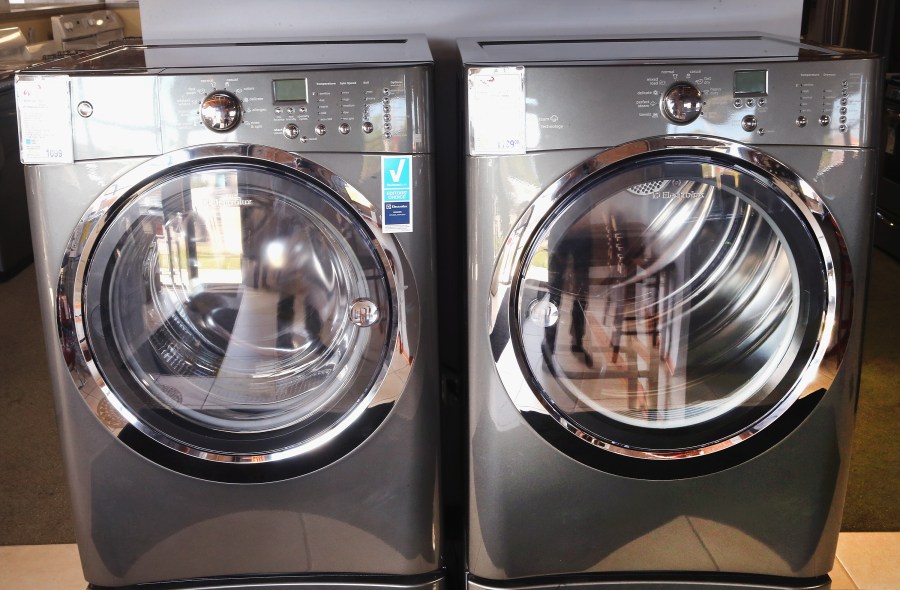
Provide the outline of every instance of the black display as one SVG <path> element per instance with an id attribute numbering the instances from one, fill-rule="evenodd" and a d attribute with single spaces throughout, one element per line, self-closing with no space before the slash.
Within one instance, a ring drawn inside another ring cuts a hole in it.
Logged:
<path id="1" fill-rule="evenodd" d="M 307 102 L 307 79 L 281 79 L 273 81 L 274 98 L 275 102 Z"/>
<path id="2" fill-rule="evenodd" d="M 767 96 L 767 70 L 742 70 L 734 72 L 734 90 L 733 92 L 735 97 L 750 96 Z"/>

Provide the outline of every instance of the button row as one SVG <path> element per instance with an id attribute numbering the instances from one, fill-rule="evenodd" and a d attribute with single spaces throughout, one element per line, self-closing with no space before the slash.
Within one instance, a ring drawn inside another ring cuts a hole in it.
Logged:
<path id="1" fill-rule="evenodd" d="M 822 114 L 818 120 L 820 126 L 825 127 L 829 126 L 832 121 L 831 117 L 827 114 Z M 796 118 L 795 123 L 799 128 L 807 127 L 808 121 L 807 116 L 801 115 Z M 846 125 L 847 117 L 842 114 L 839 118 L 839 129 L 842 133 L 848 131 L 848 126 Z M 846 109 L 842 109 L 842 113 L 846 113 Z"/>
<path id="2" fill-rule="evenodd" d="M 383 111 L 384 131 L 383 135 L 385 139 L 390 139 L 392 136 L 391 112 L 390 99 L 391 92 L 388 87 L 383 88 L 382 111 Z"/>
<path id="3" fill-rule="evenodd" d="M 751 108 L 757 105 L 763 107 L 767 105 L 767 100 L 764 96 L 757 99 L 751 98 L 744 99 L 736 98 L 733 103 L 735 108 L 741 108 L 745 106 Z"/>
<path id="4" fill-rule="evenodd" d="M 281 114 L 283 113 L 292 114 L 296 112 L 302 114 L 307 113 L 307 107 L 291 107 L 284 107 L 276 106 L 274 109 L 275 114 Z"/>
<path id="5" fill-rule="evenodd" d="M 284 126 L 282 130 L 283 135 L 289 139 L 297 139 L 300 134 L 299 127 L 295 124 L 291 123 Z M 314 128 L 315 135 L 324 136 L 327 132 L 327 126 L 321 123 Z M 351 130 L 351 126 L 347 123 L 341 123 L 338 127 L 338 131 L 343 135 L 349 134 Z M 365 122 L 362 126 L 363 132 L 368 134 L 374 130 L 374 126 L 369 122 Z M 308 137 L 304 136 L 299 138 L 303 142 L 307 141 Z"/>

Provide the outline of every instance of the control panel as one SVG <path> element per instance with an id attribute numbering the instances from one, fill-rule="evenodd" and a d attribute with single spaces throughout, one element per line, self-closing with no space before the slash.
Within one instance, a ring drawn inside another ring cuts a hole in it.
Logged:
<path id="1" fill-rule="evenodd" d="M 427 118 L 411 116 L 425 108 L 426 74 L 422 67 L 354 70 L 275 71 L 213 75 L 159 75 L 159 89 L 163 144 L 168 147 L 217 142 L 255 143 L 295 151 L 418 151 L 424 149 L 428 130 L 422 127 Z"/>
<path id="2" fill-rule="evenodd" d="M 657 65 L 526 66 L 526 143 L 528 150 L 615 145 L 644 137 L 679 134 L 711 135 L 747 143 L 873 147 L 876 133 L 864 124 L 863 110 L 877 88 L 876 63 L 873 59 Z"/>
<path id="3" fill-rule="evenodd" d="M 113 41 L 124 38 L 124 24 L 121 18 L 114 12 L 110 10 L 99 10 L 88 13 L 65 14 L 51 17 L 51 26 L 53 39 L 59 43 L 62 51 L 100 48 Z"/>

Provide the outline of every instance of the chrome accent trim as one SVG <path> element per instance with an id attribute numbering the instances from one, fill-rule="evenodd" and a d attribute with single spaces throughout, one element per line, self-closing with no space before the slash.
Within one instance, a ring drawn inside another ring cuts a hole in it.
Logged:
<path id="1" fill-rule="evenodd" d="M 366 576 L 354 576 L 353 581 L 337 581 L 325 579 L 296 580 L 292 579 L 277 578 L 270 580 L 255 578 L 245 579 L 216 581 L 186 582 L 184 590 L 443 590 L 445 586 L 445 577 L 440 577 L 426 582 L 399 581 L 395 582 L 384 579 L 389 576 L 379 576 L 375 579 L 368 580 Z"/>
<path id="2" fill-rule="evenodd" d="M 732 581 L 728 578 L 710 579 L 703 575 L 698 576 L 694 579 L 685 579 L 672 576 L 651 576 L 645 579 L 611 579 L 599 577 L 572 577 L 567 580 L 532 578 L 526 580 L 518 579 L 513 587 L 507 580 L 499 581 L 476 578 L 469 573 L 466 583 L 466 590 L 659 590 L 663 588 L 670 590 L 830 590 L 832 581 L 826 576 L 791 580 L 790 585 L 781 584 L 783 579 L 773 578 L 771 582 L 763 574 L 745 577 L 735 576 Z"/>
<path id="3" fill-rule="evenodd" d="M 59 275 L 57 302 L 57 320 L 61 349 L 71 375 L 84 400 L 100 420 L 99 402 L 104 399 L 109 402 L 100 421 L 115 437 L 120 437 L 127 423 L 151 439 L 185 455 L 212 462 L 249 464 L 288 460 L 308 454 L 327 445 L 361 423 L 375 422 L 361 438 L 367 437 L 388 414 L 382 411 L 386 403 L 390 409 L 400 396 L 409 378 L 415 354 L 400 325 L 405 319 L 406 309 L 418 309 L 418 293 L 411 268 L 395 236 L 381 231 L 380 211 L 361 192 L 329 170 L 300 156 L 271 147 L 245 144 L 212 144 L 178 150 L 150 159 L 117 179 L 94 201 L 79 221 L 66 248 Z M 381 368 L 365 398 L 337 424 L 312 439 L 292 447 L 259 453 L 223 454 L 190 446 L 142 422 L 126 408 L 106 382 L 95 362 L 87 337 L 82 301 L 85 277 L 95 245 L 120 208 L 144 186 L 170 171 L 218 162 L 241 162 L 283 168 L 325 187 L 359 215 L 374 238 L 372 245 L 387 273 L 386 278 L 391 295 L 391 307 L 396 310 L 389 331 L 389 342 L 394 342 L 389 362 Z M 376 417 L 383 413 L 381 420 L 360 420 L 366 413 Z M 77 342 L 66 342 L 66 334 L 75 334 Z M 398 303 L 399 289 L 407 305 L 401 307 Z M 109 415 L 110 409 L 123 420 L 119 421 Z"/>
<path id="4" fill-rule="evenodd" d="M 587 448 L 579 439 L 598 449 L 637 459 L 668 460 L 703 456 L 730 448 L 748 439 L 772 424 L 798 400 L 829 387 L 833 381 L 847 344 L 847 317 L 837 317 L 838 313 L 848 313 L 852 306 L 852 276 L 844 242 L 833 216 L 812 186 L 783 163 L 765 153 L 747 145 L 711 137 L 693 136 L 662 136 L 633 141 L 608 149 L 577 165 L 542 192 L 525 210 L 512 228 L 498 255 L 490 287 L 490 306 L 487 319 L 492 343 L 499 347 L 494 354 L 494 364 L 506 392 L 523 417 L 533 412 L 550 417 L 573 435 L 569 442 L 561 442 L 557 436 L 547 441 L 575 457 Z M 817 244 L 824 269 L 822 280 L 826 291 L 826 310 L 820 321 L 811 320 L 811 325 L 818 324 L 817 346 L 790 390 L 771 410 L 746 429 L 727 438 L 695 448 L 674 450 L 641 450 L 598 438 L 578 427 L 534 389 L 515 347 L 517 321 L 514 303 L 517 293 L 517 277 L 523 276 L 528 247 L 549 213 L 574 190 L 594 174 L 622 163 L 677 150 L 681 154 L 709 155 L 713 154 L 759 171 L 780 191 L 789 198 L 804 219 Z M 836 259 L 841 277 L 837 276 Z"/>

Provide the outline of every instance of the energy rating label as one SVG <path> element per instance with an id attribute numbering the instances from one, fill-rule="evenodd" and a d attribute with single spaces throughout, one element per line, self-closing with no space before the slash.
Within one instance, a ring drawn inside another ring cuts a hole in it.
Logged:
<path id="1" fill-rule="evenodd" d="M 413 231 L 413 192 L 411 168 L 412 164 L 412 158 L 409 154 L 404 156 L 383 156 L 381 164 L 382 172 L 382 207 L 383 231 L 387 233 L 401 233 Z"/>

